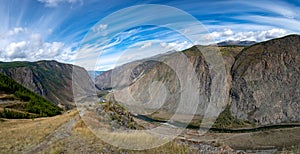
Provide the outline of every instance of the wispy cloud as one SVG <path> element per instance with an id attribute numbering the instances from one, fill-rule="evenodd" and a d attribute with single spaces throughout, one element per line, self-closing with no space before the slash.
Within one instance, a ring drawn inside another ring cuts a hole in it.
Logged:
<path id="1" fill-rule="evenodd" d="M 251 1 L 240 1 L 237 3 L 250 6 L 257 8 L 260 8 L 266 11 L 266 12 L 269 11 L 275 13 L 284 17 L 290 18 L 294 18 L 298 17 L 299 11 L 300 8 L 292 5 L 283 1 L 277 0 L 279 1 L 269 1 L 263 0 L 265 1 L 259 1 L 259 3 L 258 3 Z"/>
<path id="2" fill-rule="evenodd" d="M 81 4 L 83 3 L 83 0 L 37 0 L 40 2 L 45 4 L 45 6 L 50 7 L 55 7 L 59 5 L 60 4 L 66 3 L 71 4 L 78 4 L 76 3 Z"/>
<path id="3" fill-rule="evenodd" d="M 149 47 L 152 46 L 152 42 L 146 42 L 142 47 L 141 45 L 141 49 L 144 49 Z"/>
<path id="4" fill-rule="evenodd" d="M 268 16 L 252 15 L 248 15 L 246 19 L 245 18 L 245 16 L 237 16 L 233 18 L 238 19 L 239 19 L 247 20 L 251 22 L 258 23 L 256 24 L 268 25 L 276 27 L 281 27 L 279 28 L 285 29 L 299 33 L 300 31 L 300 21 L 296 19 L 290 18 L 278 17 Z"/>
<path id="5" fill-rule="evenodd" d="M 133 53 L 126 56 L 122 55 L 123 62 L 172 50 L 181 50 L 189 47 L 195 44 L 208 44 L 226 40 L 245 40 L 262 41 L 282 36 L 293 33 L 300 33 L 300 19 L 298 15 L 300 14 L 300 3 L 297 1 L 288 1 L 280 0 L 276 1 L 266 0 L 240 1 L 227 0 L 229 1 L 190 0 L 189 2 L 176 0 L 170 1 L 129 1 L 125 4 L 120 1 L 99 1 L 93 0 L 89 1 L 79 0 L 35 0 L 31 1 L 0 1 L 0 17 L 1 21 L 0 30 L 0 60 L 10 61 L 19 60 L 26 60 L 55 59 L 60 61 L 69 63 L 78 60 L 83 62 L 77 64 L 91 68 L 104 69 L 111 68 L 115 65 L 119 55 L 126 53 Z M 167 5 L 178 8 L 177 12 L 185 11 L 195 17 L 199 23 L 189 23 L 186 19 L 171 12 L 165 9 L 152 8 L 149 6 L 143 9 L 141 5 L 131 8 L 127 8 L 128 13 L 122 14 L 115 12 L 120 9 L 139 4 L 144 4 L 151 3 Z M 95 66 L 96 60 L 100 56 L 101 65 Z M 113 15 L 111 18 L 104 17 L 108 15 Z M 172 24 L 176 26 L 169 28 L 168 26 Z M 187 34 L 192 38 L 185 38 Z M 199 28 L 200 22 L 204 25 Z M 80 43 L 81 49 L 77 49 Z M 80 57 L 75 58 L 76 54 Z"/>

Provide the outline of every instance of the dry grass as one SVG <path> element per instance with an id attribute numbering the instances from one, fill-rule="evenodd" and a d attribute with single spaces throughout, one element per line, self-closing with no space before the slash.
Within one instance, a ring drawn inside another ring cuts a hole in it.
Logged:
<path id="1" fill-rule="evenodd" d="M 261 147 L 280 147 L 278 148 L 290 147 L 296 144 L 300 143 L 300 128 L 287 128 L 283 129 L 280 129 L 264 131 L 259 132 L 247 133 L 242 133 L 233 135 L 230 137 L 224 140 L 226 144 L 227 142 L 231 147 L 239 149 L 258 149 Z"/>
<path id="2" fill-rule="evenodd" d="M 156 148 L 145 150 L 128 150 L 113 146 L 103 141 L 92 133 L 81 119 L 77 118 L 75 123 L 72 126 L 71 133 L 70 135 L 51 143 L 51 145 L 41 148 L 37 153 L 108 153 L 168 153 L 196 153 L 197 151 L 185 144 L 174 141 L 172 141 Z M 48 118 L 40 118 L 33 120 L 25 119 L 27 120 L 8 120 L 0 121 L 0 153 L 20 153 L 28 150 L 34 147 L 44 140 L 46 136 L 74 117 L 77 113 L 75 110 L 70 113 Z M 201 138 L 205 140 L 218 140 L 218 142 L 228 144 L 236 148 L 250 148 L 256 145 L 265 146 L 269 146 L 274 144 L 280 146 L 280 144 L 287 148 L 290 151 L 299 152 L 299 146 L 290 148 L 294 143 L 300 143 L 299 136 L 300 128 L 291 128 L 289 129 L 282 129 L 251 133 L 232 134 L 220 133 L 211 133 Z M 106 132 L 100 132 L 99 134 L 103 135 L 107 141 L 118 141 L 115 143 L 119 144 L 123 143 L 124 147 L 129 144 L 137 145 L 141 147 L 151 144 L 159 139 L 163 142 L 162 138 L 158 138 L 150 134 L 141 132 L 135 134 L 131 133 L 117 132 L 110 133 Z"/>
<path id="3" fill-rule="evenodd" d="M 16 153 L 23 151 L 32 147 L 36 145 L 40 142 L 49 134 L 63 124 L 67 122 L 70 118 L 74 117 L 77 113 L 77 111 L 72 111 L 70 113 L 48 118 L 26 119 L 7 119 L 4 121 L 0 122 L 0 153 Z"/>
<path id="4" fill-rule="evenodd" d="M 141 153 L 149 153 L 153 154 L 160 153 L 188 153 L 194 151 L 187 146 L 179 144 L 173 141 L 165 144 L 165 145 L 156 148 L 145 150 L 128 150 L 113 146 L 101 140 L 105 138 L 106 142 L 108 140 L 112 141 L 114 140 L 118 142 L 118 144 L 125 143 L 126 145 L 131 144 L 130 142 L 134 142 L 133 144 L 138 144 L 141 146 L 145 146 L 145 144 L 150 144 L 155 141 L 156 138 L 145 133 L 134 134 L 122 133 L 103 133 L 100 135 L 107 135 L 101 138 L 96 137 L 86 126 L 82 120 L 78 120 L 74 125 L 72 131 L 72 136 L 71 136 L 60 141 L 52 144 L 48 149 L 44 149 L 41 153 L 82 153 Z"/>

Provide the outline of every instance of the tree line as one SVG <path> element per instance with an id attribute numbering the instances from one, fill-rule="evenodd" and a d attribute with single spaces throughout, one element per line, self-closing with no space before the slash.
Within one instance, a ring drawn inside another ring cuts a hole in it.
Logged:
<path id="1" fill-rule="evenodd" d="M 28 113 L 33 113 L 37 114 L 42 117 L 51 116 L 57 115 L 61 113 L 62 109 L 52 103 L 46 99 L 29 90 L 18 83 L 11 78 L 7 76 L 2 73 L 0 73 L 0 91 L 4 91 L 10 94 L 14 94 L 14 96 L 18 99 L 22 101 L 26 104 L 25 107 L 25 111 L 30 112 Z"/>

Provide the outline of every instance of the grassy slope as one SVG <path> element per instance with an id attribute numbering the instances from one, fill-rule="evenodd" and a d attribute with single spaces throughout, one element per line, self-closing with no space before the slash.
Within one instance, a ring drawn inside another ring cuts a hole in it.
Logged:
<path id="1" fill-rule="evenodd" d="M 9 107 L 12 108 L 17 109 L 24 112 L 39 114 L 37 115 L 39 116 L 53 116 L 61 113 L 62 110 L 58 107 L 51 103 L 51 102 L 40 96 L 31 91 L 19 84 L 9 77 L 1 73 L 0 74 L 0 91 L 3 93 L 9 94 L 6 96 L 11 101 L 16 101 L 20 103 L 16 103 L 13 105 Z M 21 115 L 21 113 L 20 112 L 16 112 L 12 110 L 6 109 L 1 112 L 0 117 L 11 118 L 30 118 L 25 115 L 27 114 Z"/>
<path id="2" fill-rule="evenodd" d="M 58 134 L 59 138 L 53 135 L 53 139 L 49 139 L 52 142 L 48 144 L 50 145 L 43 146 L 36 152 L 45 153 L 123 153 L 183 153 L 196 153 L 191 149 L 187 147 L 189 146 L 179 144 L 174 142 L 169 143 L 163 146 L 154 149 L 139 151 L 133 151 L 121 149 L 112 146 L 104 142 L 99 138 L 96 137 L 86 126 L 83 121 L 75 117 L 78 112 L 74 110 L 69 113 L 52 117 L 44 118 L 40 118 L 33 120 L 26 119 L 20 120 L 13 119 L 7 120 L 0 122 L 0 143 L 0 153 L 20 153 L 24 152 L 29 151 L 44 141 L 48 139 L 48 134 Z M 74 116 L 76 119 L 75 124 L 72 126 L 70 134 L 66 136 L 65 130 L 60 130 L 59 128 L 70 121 Z M 148 139 L 144 138 L 140 139 L 144 141 Z"/>

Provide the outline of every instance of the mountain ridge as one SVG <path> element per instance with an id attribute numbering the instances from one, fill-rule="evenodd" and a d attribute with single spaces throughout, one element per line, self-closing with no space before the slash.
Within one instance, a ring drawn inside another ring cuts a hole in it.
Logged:
<path id="1" fill-rule="evenodd" d="M 46 98 L 55 104 L 66 109 L 70 109 L 75 107 L 72 85 L 73 69 L 83 74 L 87 74 L 87 72 L 84 68 L 70 64 L 66 64 L 58 62 L 53 60 L 50 61 L 44 60 L 40 61 L 34 62 L 0 62 L 0 72 L 1 72 L 9 76 L 22 85 L 40 95 Z"/>
<path id="2" fill-rule="evenodd" d="M 228 97 L 225 104 L 229 105 L 229 111 L 232 116 L 238 119 L 255 123 L 259 126 L 292 122 L 299 122 L 300 113 L 297 101 L 299 105 L 299 80 L 299 67 L 300 35 L 289 35 L 287 36 L 258 43 L 248 47 L 230 46 L 218 47 L 224 59 L 226 70 Z M 134 97 L 139 100 L 144 100 L 147 102 L 149 96 L 146 92 L 152 82 L 156 80 L 161 81 L 168 81 L 166 89 L 176 91 L 176 75 L 171 73 L 168 67 L 162 66 L 159 62 L 153 66 L 142 76 L 127 85 L 130 91 L 134 93 Z M 205 83 L 209 83 L 208 77 L 210 76 L 209 71 L 205 71 L 205 60 L 195 53 L 199 53 L 197 48 L 193 47 L 186 50 L 185 54 L 189 54 L 190 60 L 198 70 L 198 74 L 201 74 L 200 82 L 203 83 L 202 87 L 205 87 Z M 174 99 L 178 95 L 175 91 L 172 96 L 167 98 L 164 109 L 174 112 L 173 108 L 177 106 Z M 207 86 L 202 94 L 208 93 L 210 88 Z M 283 77 L 279 80 L 271 80 L 278 76 Z M 272 101 L 281 100 L 281 105 Z M 276 93 L 283 94 L 279 97 L 274 95 Z M 259 85 L 263 85 L 270 88 L 259 87 Z M 289 92 L 284 92 L 282 89 L 285 89 Z M 272 71 L 277 73 L 272 75 Z M 278 105 L 282 107 L 273 107 Z M 281 87 L 278 91 L 275 90 Z"/>

